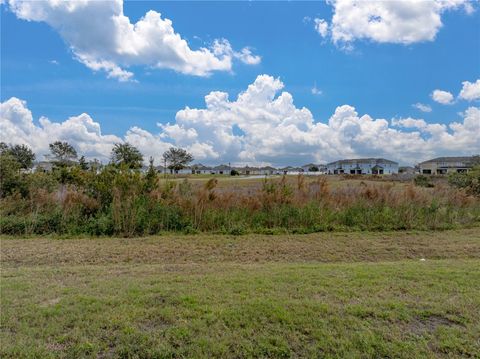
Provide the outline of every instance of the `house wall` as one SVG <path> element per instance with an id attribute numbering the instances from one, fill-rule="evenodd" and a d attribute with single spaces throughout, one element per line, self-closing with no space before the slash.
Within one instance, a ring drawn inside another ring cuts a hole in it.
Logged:
<path id="1" fill-rule="evenodd" d="M 336 169 L 337 170 L 340 166 L 343 170 L 343 174 L 355 174 L 358 166 L 360 169 L 362 174 L 372 174 L 372 167 L 379 166 L 383 167 L 383 174 L 393 174 L 398 173 L 398 164 L 387 163 L 377 162 L 379 163 L 373 162 L 358 162 L 356 163 L 335 163 L 327 166 L 327 174 L 334 174 Z M 353 170 L 355 173 L 352 173 Z"/>
<path id="2" fill-rule="evenodd" d="M 432 175 L 438 175 L 454 173 L 469 171 L 471 167 L 462 162 L 426 162 L 419 165 L 421 174 Z"/>

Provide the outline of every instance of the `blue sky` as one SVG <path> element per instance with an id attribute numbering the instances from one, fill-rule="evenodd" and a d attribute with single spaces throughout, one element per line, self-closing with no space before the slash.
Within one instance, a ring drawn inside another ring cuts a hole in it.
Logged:
<path id="1" fill-rule="evenodd" d="M 228 92 L 231 102 L 263 73 L 279 80 L 285 85 L 276 94 L 286 91 L 292 95 L 295 109 L 308 108 L 315 122 L 327 123 L 339 106 L 348 105 L 355 109 L 359 117 L 367 113 L 372 119 L 423 119 L 426 124 L 448 125 L 454 122 L 463 122 L 467 108 L 478 108 L 478 99 L 471 95 L 469 100 L 457 98 L 465 80 L 473 84 L 480 78 L 480 12 L 476 2 L 471 13 L 461 7 L 439 11 L 442 26 L 438 28 L 433 39 L 403 42 L 391 38 L 381 42 L 374 36 L 358 36 L 351 42 L 334 42 L 332 35 L 322 36 L 315 28 L 315 17 L 333 24 L 332 16 L 337 10 L 334 5 L 318 2 L 148 2 L 123 3 L 123 13 L 133 25 L 152 9 L 171 21 L 174 29 L 194 52 L 202 47 L 211 48 L 216 39 L 227 39 L 235 52 L 248 47 L 253 55 L 261 57 L 260 63 L 250 64 L 233 58 L 230 70 L 212 70 L 208 76 L 198 76 L 167 68 L 154 68 L 149 64 L 117 64 L 133 74 L 131 81 L 120 81 L 107 75 L 103 70 L 96 71 L 77 60 L 71 42 L 49 21 L 27 20 L 6 4 L 1 6 L 1 100 L 3 104 L 13 97 L 21 99 L 32 113 L 34 125 L 39 126 L 38 119 L 43 115 L 53 123 L 61 123 L 70 117 L 86 113 L 101 127 L 102 134 L 115 135 L 123 141 L 128 130 L 135 126 L 151 133 L 161 142 L 187 146 L 194 145 L 163 133 L 156 123 L 174 125 L 177 112 L 185 108 L 205 109 L 205 96 L 212 91 Z M 231 148 L 217 148 L 212 138 L 202 139 L 200 135 L 194 140 L 199 143 L 209 143 L 214 150 L 195 156 L 205 162 L 227 161 L 283 164 L 296 158 L 280 154 L 277 161 L 268 149 L 258 158 L 252 155 L 235 158 L 237 151 L 256 152 L 251 143 L 238 143 Z M 328 149 L 320 142 L 318 152 L 309 157 L 306 139 L 299 144 L 299 160 L 325 162 L 336 157 L 371 154 L 362 146 L 345 151 Z M 478 142 L 471 137 L 464 147 L 450 149 L 445 146 L 437 149 L 427 145 L 406 156 L 399 155 L 395 158 L 406 163 L 418 156 L 480 152 Z M 434 101 L 430 95 L 437 89 L 449 92 L 456 98 L 448 105 Z M 413 107 L 417 102 L 431 107 L 431 112 L 423 112 Z M 420 128 L 403 126 L 402 133 L 418 132 Z M 433 134 L 419 131 L 419 139 L 428 140 Z M 244 131 L 236 129 L 233 125 L 233 135 L 245 135 Z M 102 153 L 90 150 L 89 155 L 101 157 Z M 314 85 L 322 94 L 312 94 Z M 188 130 L 187 122 L 182 122 L 183 130 Z M 76 32 L 92 30 L 79 27 Z M 198 135 L 202 131 L 193 127 Z"/>

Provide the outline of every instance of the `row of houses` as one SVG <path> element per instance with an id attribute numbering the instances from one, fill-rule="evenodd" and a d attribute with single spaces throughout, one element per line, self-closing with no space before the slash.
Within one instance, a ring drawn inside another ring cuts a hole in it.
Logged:
<path id="1" fill-rule="evenodd" d="M 419 163 L 416 167 L 408 167 L 410 166 L 399 167 L 398 163 L 387 159 L 381 158 L 349 159 L 337 161 L 327 164 L 327 174 L 367 174 L 380 175 L 387 174 L 408 173 L 413 174 L 417 173 L 427 175 L 444 175 L 452 173 L 458 173 L 467 172 L 475 165 L 480 165 L 480 156 L 464 156 L 462 157 L 439 157 Z"/>
<path id="2" fill-rule="evenodd" d="M 251 167 L 247 166 L 241 167 L 222 165 L 211 167 L 198 164 L 185 168 L 178 173 L 183 174 L 206 174 L 229 175 L 234 171 L 241 175 L 268 175 L 297 174 L 301 173 L 308 174 L 353 174 L 357 175 L 361 174 L 384 175 L 403 173 L 416 174 L 414 173 L 442 175 L 454 172 L 466 172 L 471 169 L 478 160 L 478 156 L 472 156 L 470 157 L 441 157 L 422 162 L 415 167 L 404 166 L 400 167 L 398 163 L 384 158 L 373 158 L 347 159 L 331 162 L 326 165 L 314 164 L 309 164 L 299 167 L 294 167 L 290 166 L 282 168 L 275 168 L 270 166 L 260 167 Z M 162 166 L 158 166 L 158 171 L 163 173 L 165 170 Z"/>
<path id="3" fill-rule="evenodd" d="M 269 166 L 258 167 L 248 166 L 232 166 L 224 164 L 216 166 L 208 166 L 201 164 L 196 164 L 186 167 L 178 172 L 178 174 L 197 174 L 230 175 L 233 173 L 246 176 L 259 175 L 272 175 L 295 174 L 301 173 L 314 175 L 323 174 L 345 174 L 388 175 L 402 173 L 432 175 L 444 175 L 452 173 L 467 172 L 476 164 L 480 164 L 480 156 L 465 157 L 440 157 L 419 163 L 416 167 L 400 167 L 397 162 L 382 158 L 345 159 L 332 162 L 326 165 L 309 163 L 300 167 L 289 166 L 281 168 L 277 168 Z M 43 161 L 35 164 L 33 170 L 37 170 L 50 171 L 53 166 L 51 162 Z M 171 171 L 161 166 L 155 167 L 159 173 L 170 173 Z M 146 171 L 148 167 L 142 169 Z"/>
<path id="4" fill-rule="evenodd" d="M 321 165 L 309 164 L 299 167 L 290 166 L 281 168 L 277 168 L 269 166 L 258 167 L 248 166 L 242 166 L 244 167 L 226 165 L 224 164 L 216 166 L 206 166 L 202 164 L 194 164 L 194 165 L 186 167 L 176 173 L 181 174 L 201 174 L 224 175 L 231 175 L 232 171 L 241 175 L 272 175 L 295 174 L 303 173 L 306 174 L 322 174 L 326 173 L 326 165 Z M 162 166 L 157 166 L 156 168 L 159 173 L 170 173 L 171 171 Z M 143 169 L 146 170 L 147 166 Z"/>

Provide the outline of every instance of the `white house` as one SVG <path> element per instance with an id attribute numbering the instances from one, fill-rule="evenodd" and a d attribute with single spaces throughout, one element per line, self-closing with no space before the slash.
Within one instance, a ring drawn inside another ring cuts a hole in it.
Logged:
<path id="1" fill-rule="evenodd" d="M 234 169 L 241 175 L 247 175 L 245 176 L 254 175 L 259 175 L 260 173 L 260 169 L 256 167 L 251 167 L 247 165 L 248 166 L 240 167 L 235 167 Z"/>
<path id="2" fill-rule="evenodd" d="M 275 174 L 277 170 L 273 167 L 269 166 L 265 166 L 258 169 L 260 175 L 271 175 Z"/>
<path id="3" fill-rule="evenodd" d="M 232 167 L 227 165 L 222 164 L 214 167 L 213 168 L 211 172 L 213 174 L 226 175 L 230 175 L 231 173 Z"/>
<path id="4" fill-rule="evenodd" d="M 32 171 L 33 172 L 39 171 L 44 172 L 49 172 L 53 170 L 54 165 L 52 162 L 46 161 L 39 161 L 41 162 L 36 162 L 33 164 Z"/>
<path id="5" fill-rule="evenodd" d="M 366 158 L 362 159 L 350 159 L 340 160 L 327 164 L 327 174 L 373 174 L 377 175 L 388 174 L 393 174 L 398 173 L 398 163 L 393 161 L 381 158 Z"/>
<path id="6" fill-rule="evenodd" d="M 303 165 L 301 168 L 304 174 L 309 175 L 314 175 L 325 174 L 326 172 L 326 166 L 324 165 L 310 163 L 310 164 Z M 313 168 L 314 168 L 318 169 L 315 171 L 311 171 L 309 170 Z"/>
<path id="7" fill-rule="evenodd" d="M 191 174 L 212 174 L 212 167 L 206 166 L 200 163 L 201 164 L 195 164 L 190 167 L 191 171 Z"/>

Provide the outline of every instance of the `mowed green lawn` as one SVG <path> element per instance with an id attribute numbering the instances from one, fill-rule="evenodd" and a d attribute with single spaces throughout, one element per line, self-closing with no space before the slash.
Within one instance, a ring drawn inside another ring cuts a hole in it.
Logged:
<path id="1" fill-rule="evenodd" d="M 480 354 L 480 228 L 456 231 L 407 233 L 348 233 L 277 236 L 169 236 L 127 239 L 48 239 L 1 239 L 1 358 L 91 357 L 100 358 L 231 358 L 282 358 L 295 357 L 318 358 L 478 358 Z"/>

